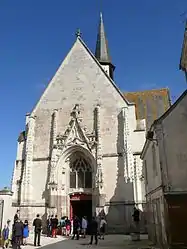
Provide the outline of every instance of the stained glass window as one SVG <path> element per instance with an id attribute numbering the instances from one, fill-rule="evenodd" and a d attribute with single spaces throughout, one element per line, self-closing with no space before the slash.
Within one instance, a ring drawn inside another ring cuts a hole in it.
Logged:
<path id="1" fill-rule="evenodd" d="M 78 179 L 78 188 L 84 188 L 85 187 L 84 180 L 84 174 L 85 172 L 81 169 L 77 171 Z"/>
<path id="2" fill-rule="evenodd" d="M 70 188 L 76 188 L 76 172 L 70 172 Z"/>
<path id="3" fill-rule="evenodd" d="M 88 171 L 86 171 L 85 174 L 85 188 L 92 188 L 92 172 Z"/>
<path id="4" fill-rule="evenodd" d="M 92 188 L 92 169 L 88 161 L 81 155 L 76 154 L 74 160 L 71 160 L 70 167 L 70 188 Z"/>

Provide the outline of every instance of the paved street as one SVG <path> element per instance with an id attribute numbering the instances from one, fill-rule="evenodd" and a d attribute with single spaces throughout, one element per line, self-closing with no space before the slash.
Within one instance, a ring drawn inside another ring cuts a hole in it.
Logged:
<path id="1" fill-rule="evenodd" d="M 139 242 L 133 242 L 130 240 L 130 236 L 120 235 L 107 235 L 104 241 L 100 240 L 99 239 L 99 243 L 97 246 L 93 244 L 93 246 L 89 245 L 89 237 L 85 239 L 80 239 L 79 241 L 73 240 L 60 240 L 63 238 L 54 239 L 42 238 L 43 244 L 45 248 L 46 249 L 50 248 L 55 249 L 67 249 L 90 248 L 90 247 L 103 249 L 107 248 L 114 249 L 122 248 L 129 249 L 137 249 L 152 248 L 150 247 L 149 246 L 149 242 L 146 235 L 141 236 L 141 241 Z M 25 248 L 30 249 L 34 247 L 29 245 Z"/>

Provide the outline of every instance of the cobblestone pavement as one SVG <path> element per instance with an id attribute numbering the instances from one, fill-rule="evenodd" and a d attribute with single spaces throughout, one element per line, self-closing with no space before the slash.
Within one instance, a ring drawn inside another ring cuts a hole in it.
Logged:
<path id="1" fill-rule="evenodd" d="M 149 242 L 146 235 L 141 236 L 141 241 L 137 242 L 132 242 L 130 238 L 130 236 L 120 235 L 107 235 L 104 240 L 99 240 L 99 242 L 97 246 L 93 244 L 94 245 L 89 245 L 89 236 L 85 239 L 80 239 L 79 241 L 66 239 L 62 240 L 64 238 L 60 237 L 56 239 L 46 238 L 42 238 L 42 243 L 43 241 L 42 248 L 44 245 L 45 249 L 72 249 L 91 248 L 108 249 L 106 248 L 113 249 L 118 249 L 122 248 L 129 249 L 147 249 L 152 247 L 148 246 L 151 244 Z M 28 246 L 24 248 L 26 249 L 30 249 L 34 247 L 33 246 Z"/>

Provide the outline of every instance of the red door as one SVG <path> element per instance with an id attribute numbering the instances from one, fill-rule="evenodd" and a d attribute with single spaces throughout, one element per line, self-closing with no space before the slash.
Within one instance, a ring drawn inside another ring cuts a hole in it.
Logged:
<path id="1" fill-rule="evenodd" d="M 87 201 L 91 203 L 92 199 L 92 195 L 88 194 L 73 194 L 71 195 L 70 196 L 70 219 L 72 219 L 74 215 L 77 215 L 76 210 L 76 206 L 79 206 L 80 209 L 81 205 L 82 203 L 83 205 L 83 209 L 85 205 L 84 205 Z"/>

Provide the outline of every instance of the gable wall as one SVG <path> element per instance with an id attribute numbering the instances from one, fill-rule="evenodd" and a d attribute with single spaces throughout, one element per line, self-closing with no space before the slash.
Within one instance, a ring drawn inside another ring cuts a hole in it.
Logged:
<path id="1" fill-rule="evenodd" d="M 152 191 L 160 187 L 162 183 L 161 178 L 160 161 L 159 152 L 159 148 L 154 141 L 155 151 L 155 157 L 153 157 L 153 149 L 152 151 L 153 142 L 149 142 L 148 147 L 143 158 L 143 169 L 145 178 L 145 182 L 146 194 L 148 194 Z M 155 159 L 155 163 L 154 161 Z"/>
<path id="2" fill-rule="evenodd" d="M 186 182 L 187 176 L 187 127 L 187 96 L 184 97 L 162 122 L 163 131 L 164 137 L 164 145 L 165 151 L 162 152 L 166 155 L 166 165 L 168 177 L 169 182 L 167 183 L 171 184 L 171 190 L 176 191 L 180 191 L 182 190 L 187 191 L 187 180 Z"/>
<path id="3" fill-rule="evenodd" d="M 126 103 L 116 90 L 108 79 L 93 59 L 88 53 L 79 40 L 78 39 L 68 56 L 66 58 L 63 65 L 59 69 L 51 84 L 44 94 L 34 112 L 37 117 L 36 122 L 34 149 L 34 157 L 38 157 L 40 158 L 49 156 L 51 120 L 51 116 L 54 109 L 60 109 L 58 116 L 58 132 L 64 133 L 70 120 L 70 113 L 75 105 L 76 104 L 80 104 L 81 110 L 81 114 L 83 118 L 83 125 L 85 125 L 91 133 L 92 132 L 94 123 L 93 120 L 93 113 L 94 109 L 98 103 L 101 105 L 101 127 L 103 147 L 103 153 L 116 153 L 116 140 L 118 133 L 118 115 L 123 107 L 127 105 Z"/>
<path id="4" fill-rule="evenodd" d="M 93 132 L 94 122 L 94 110 L 98 103 L 101 107 L 100 110 L 101 124 L 102 150 L 103 154 L 114 154 L 122 152 L 122 147 L 119 146 L 123 138 L 122 129 L 122 120 L 119 115 L 122 108 L 128 105 L 109 80 L 101 69 L 93 59 L 79 40 L 77 40 L 72 49 L 59 69 L 33 112 L 36 117 L 35 131 L 34 150 L 34 159 L 44 159 L 50 156 L 50 138 L 52 122 L 52 115 L 54 109 L 58 109 L 58 122 L 57 133 L 64 134 L 71 119 L 70 114 L 76 103 L 80 105 L 81 115 L 83 119 L 82 124 L 87 127 L 89 132 Z M 119 183 L 118 175 L 119 165 L 123 168 L 123 164 L 118 157 L 105 157 L 103 160 L 104 175 L 106 187 L 106 197 L 107 201 L 116 200 L 132 199 L 133 195 L 133 191 L 132 186 L 125 186 Z M 46 184 L 47 180 L 46 176 L 48 164 L 45 160 L 34 161 L 32 180 L 34 186 L 39 184 L 37 194 L 33 187 L 33 193 L 36 198 L 36 202 L 43 203 Z M 136 129 L 135 106 L 129 105 L 128 118 L 130 134 Z M 44 176 L 40 182 L 37 174 L 44 174 Z M 122 174 L 121 178 L 123 182 L 124 177 Z M 125 194 L 122 194 L 125 187 Z M 46 172 L 44 173 L 45 168 Z"/>

